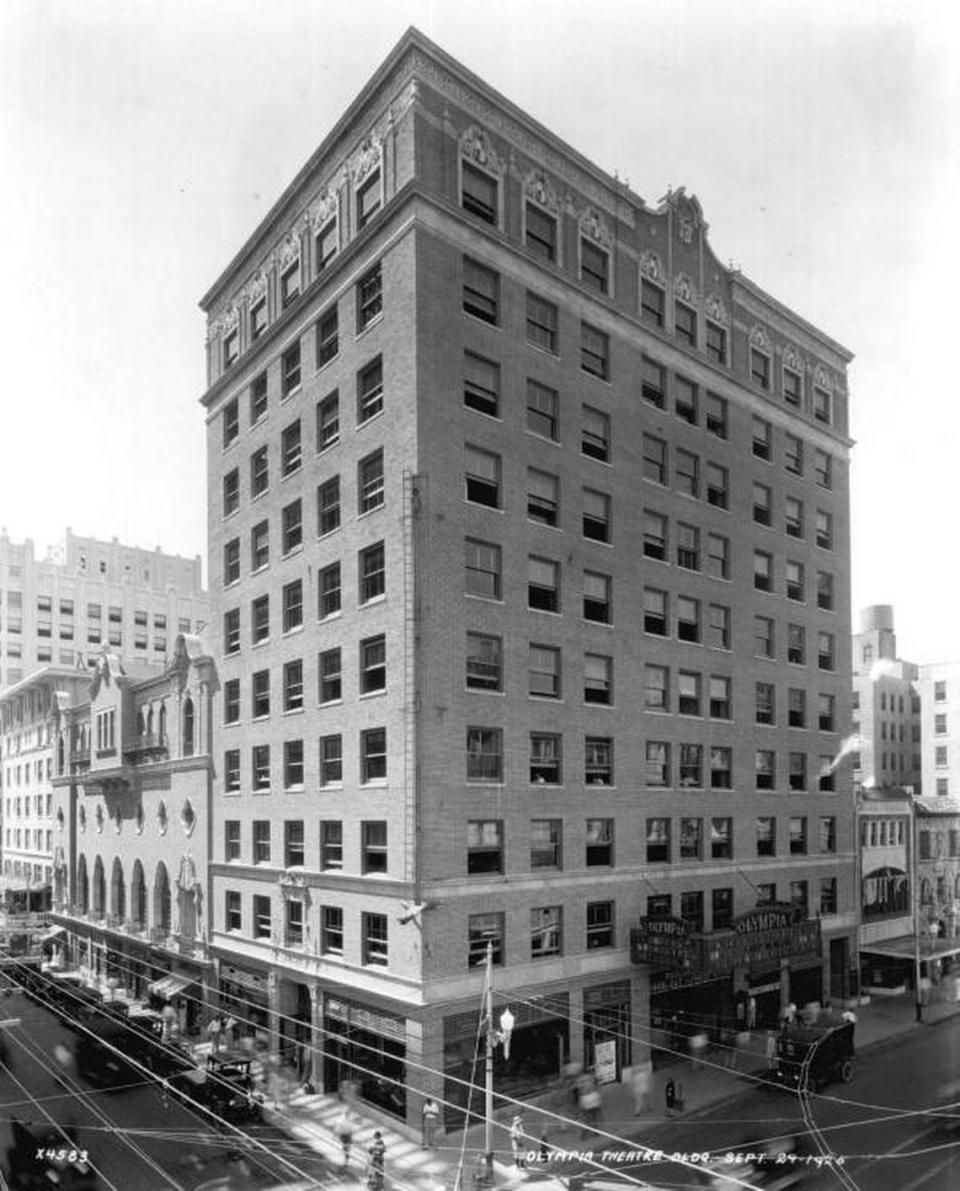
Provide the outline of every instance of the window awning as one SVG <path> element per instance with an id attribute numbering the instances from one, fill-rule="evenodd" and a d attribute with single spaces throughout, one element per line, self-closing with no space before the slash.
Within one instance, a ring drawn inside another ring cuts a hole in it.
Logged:
<path id="1" fill-rule="evenodd" d="M 916 956 L 916 944 L 914 935 L 905 935 L 861 945 L 860 950 L 861 954 L 873 954 L 897 958 L 913 960 Z M 960 954 L 960 939 L 954 938 L 932 940 L 926 936 L 921 939 L 919 957 L 922 962 L 945 958 Z"/>
<path id="2" fill-rule="evenodd" d="M 53 941 L 59 938 L 66 936 L 67 932 L 65 927 L 58 925 L 54 925 L 49 927 L 41 939 L 41 943 L 45 944 Z"/>
<path id="3" fill-rule="evenodd" d="M 149 987 L 149 992 L 153 995 L 162 999 L 169 1000 L 183 993 L 187 988 L 196 983 L 195 979 L 189 976 L 178 974 L 172 974 L 152 983 Z"/>

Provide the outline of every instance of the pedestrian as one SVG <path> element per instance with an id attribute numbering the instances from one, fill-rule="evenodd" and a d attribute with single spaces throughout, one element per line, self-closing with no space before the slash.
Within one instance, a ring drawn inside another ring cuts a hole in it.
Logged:
<path id="1" fill-rule="evenodd" d="M 665 1088 L 665 1102 L 666 1112 L 668 1117 L 673 1117 L 675 1113 L 677 1097 L 677 1085 L 672 1077 L 668 1079 Z"/>
<path id="2" fill-rule="evenodd" d="M 343 1157 L 342 1165 L 346 1167 L 350 1160 L 350 1154 L 355 1127 L 355 1123 L 349 1108 L 345 1106 L 336 1124 L 335 1128 L 341 1144 Z"/>
<path id="3" fill-rule="evenodd" d="M 756 998 L 752 995 L 750 995 L 747 1002 L 747 1028 L 751 1031 L 757 1028 L 757 1005 Z"/>
<path id="4" fill-rule="evenodd" d="M 548 1141 L 547 1133 L 545 1127 L 541 1131 L 539 1142 L 539 1152 L 538 1156 L 540 1164 L 545 1164 L 549 1161 L 550 1155 L 550 1147 Z"/>
<path id="5" fill-rule="evenodd" d="M 689 1044 L 691 1059 L 691 1065 L 693 1070 L 699 1070 L 703 1069 L 704 1063 L 704 1055 L 709 1042 L 706 1032 L 701 1030 L 690 1036 Z"/>
<path id="6" fill-rule="evenodd" d="M 440 1118 L 440 1111 L 436 1102 L 432 1097 L 428 1097 L 422 1108 L 423 1148 L 428 1149 L 435 1149 L 436 1135 Z"/>
<path id="7" fill-rule="evenodd" d="M 776 1036 L 772 1030 L 768 1030 L 766 1037 L 766 1057 L 768 1070 L 772 1071 L 776 1069 L 776 1059 L 777 1051 Z"/>
<path id="8" fill-rule="evenodd" d="M 510 1138 L 515 1167 L 523 1170 L 526 1166 L 524 1154 L 526 1142 L 523 1114 L 519 1112 L 514 1116 L 510 1130 Z"/>
<path id="9" fill-rule="evenodd" d="M 385 1143 L 380 1131 L 374 1131 L 373 1140 L 368 1150 L 370 1169 L 368 1184 L 370 1191 L 382 1191 L 384 1180 Z"/>
<path id="10" fill-rule="evenodd" d="M 683 1083 L 678 1079 L 675 1084 L 675 1105 L 677 1113 L 683 1113 L 685 1105 L 685 1095 Z"/>

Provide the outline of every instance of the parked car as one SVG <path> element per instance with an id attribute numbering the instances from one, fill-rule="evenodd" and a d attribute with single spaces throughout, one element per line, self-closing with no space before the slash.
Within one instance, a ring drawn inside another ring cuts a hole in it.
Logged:
<path id="1" fill-rule="evenodd" d="M 783 1085 L 794 1089 L 815 1091 L 829 1082 L 849 1082 L 853 1075 L 854 1047 L 854 1022 L 845 1022 L 841 1024 L 824 1026 L 790 1025 L 785 1027 L 777 1039 L 775 1078 Z"/>
<path id="2" fill-rule="evenodd" d="M 250 1057 L 244 1053 L 222 1052 L 217 1055 L 209 1055 L 206 1066 L 186 1071 L 170 1081 L 174 1091 L 200 1107 L 208 1110 L 211 1115 L 237 1125 L 259 1123 L 262 1119 L 262 1102 L 254 1087 Z"/>

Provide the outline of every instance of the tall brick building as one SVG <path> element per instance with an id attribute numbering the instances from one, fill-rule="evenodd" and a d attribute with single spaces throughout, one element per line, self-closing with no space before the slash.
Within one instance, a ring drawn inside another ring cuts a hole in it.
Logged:
<path id="1" fill-rule="evenodd" d="M 498 1087 L 522 1095 L 549 1084 L 567 1058 L 625 1068 L 647 1057 L 651 1023 L 666 1015 L 737 1017 L 752 990 L 765 1017 L 785 1001 L 844 994 L 857 920 L 850 765 L 831 766 L 850 715 L 848 351 L 714 256 L 699 203 L 681 189 L 650 205 L 412 30 L 404 37 L 201 301 L 208 318 L 209 529 L 212 624 L 218 630 L 211 938 L 223 994 L 269 1027 L 284 1053 L 312 1039 L 315 1079 L 330 1091 L 351 1080 L 366 1103 L 415 1123 L 424 1089 L 457 1102 L 474 1057 L 486 945 L 493 943 L 496 995 L 517 1017 L 510 1060 L 499 1067 Z"/>

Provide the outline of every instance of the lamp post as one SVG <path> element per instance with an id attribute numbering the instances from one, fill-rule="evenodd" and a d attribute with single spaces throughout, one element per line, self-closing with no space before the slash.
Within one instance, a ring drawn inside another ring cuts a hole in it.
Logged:
<path id="1" fill-rule="evenodd" d="M 488 940 L 486 960 L 486 975 L 484 993 L 484 1026 L 486 1033 L 485 1062 L 485 1132 L 484 1177 L 488 1186 L 493 1184 L 494 1156 L 493 1143 L 493 1064 L 494 1046 L 502 1044 L 505 1058 L 509 1058 L 511 1034 L 516 1020 L 508 1007 L 500 1014 L 500 1030 L 494 1029 L 492 976 L 493 962 L 493 942 Z"/>
<path id="2" fill-rule="evenodd" d="M 915 1013 L 916 1021 L 921 1023 L 923 1016 L 923 1007 L 921 985 L 919 900 L 918 864 L 919 854 L 917 835 L 917 811 L 915 802 L 911 802 L 911 891 L 913 915 L 914 956 Z"/>

